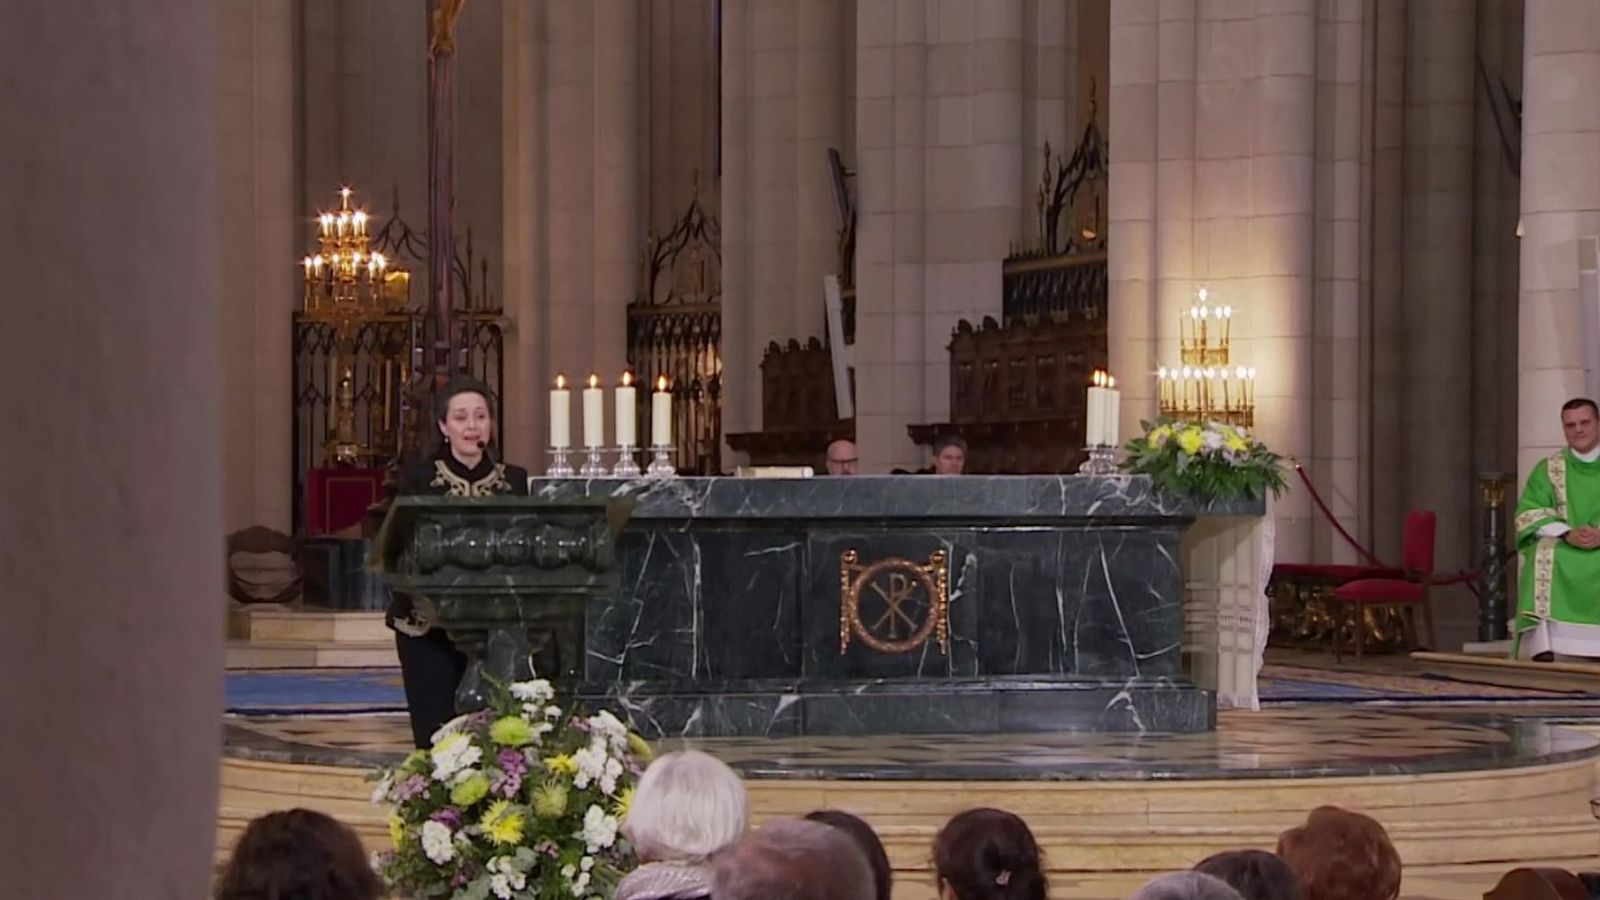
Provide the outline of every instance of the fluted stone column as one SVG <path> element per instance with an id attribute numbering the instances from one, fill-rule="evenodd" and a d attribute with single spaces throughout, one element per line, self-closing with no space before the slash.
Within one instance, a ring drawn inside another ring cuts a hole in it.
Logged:
<path id="1" fill-rule="evenodd" d="M 218 107 L 222 251 L 229 278 L 226 303 L 222 305 L 224 406 L 225 490 L 224 523 L 228 532 L 259 524 L 290 533 L 292 494 L 291 317 L 298 306 L 301 284 L 295 269 L 297 228 L 295 178 L 293 11 L 289 0 L 231 0 L 216 7 L 220 29 Z"/>
<path id="2" fill-rule="evenodd" d="M 846 119 L 843 48 L 847 22 L 843 0 L 795 3 L 784 0 L 731 0 L 723 6 L 723 99 L 721 211 L 723 276 L 724 433 L 761 429 L 761 362 L 768 343 L 824 335 L 823 277 L 838 272 L 836 242 L 838 223 L 826 153 L 829 146 L 845 150 Z"/>
<path id="3" fill-rule="evenodd" d="M 1600 82 L 1600 4 L 1574 0 L 1540 0 L 1526 3 L 1521 209 L 1524 234 L 1521 248 L 1519 310 L 1518 471 L 1524 478 L 1538 459 L 1564 444 L 1558 415 L 1562 401 L 1585 393 L 1587 374 L 1584 363 L 1584 325 L 1578 288 L 1578 239 L 1600 233 L 1600 99 L 1593 87 Z"/>
<path id="4" fill-rule="evenodd" d="M 505 159 L 506 310 L 513 327 L 506 424 L 521 458 L 537 466 L 547 445 L 548 383 L 558 371 L 577 381 L 592 371 L 613 385 L 626 364 L 626 308 L 636 289 L 642 240 L 637 159 L 638 145 L 637 8 L 625 0 L 544 0 L 503 4 L 506 83 L 504 105 Z"/>
<path id="5" fill-rule="evenodd" d="M 0 372 L 7 385 L 0 407 L 10 433 L 0 444 L 0 558 L 5 626 L 0 632 L 0 791 L 6 815 L 0 862 L 7 897 L 199 897 L 208 890 L 217 828 L 217 771 L 221 747 L 223 452 L 222 304 L 237 300 L 223 280 L 219 99 L 220 24 L 215 4 L 56 0 L 0 28 L 0 261 L 7 275 L 6 298 L 0 305 Z"/>

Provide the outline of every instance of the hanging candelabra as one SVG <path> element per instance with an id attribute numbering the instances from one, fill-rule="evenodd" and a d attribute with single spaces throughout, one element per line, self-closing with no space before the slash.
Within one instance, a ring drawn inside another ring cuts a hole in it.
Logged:
<path id="1" fill-rule="evenodd" d="M 1234 363 L 1231 358 L 1231 321 L 1235 312 L 1231 305 L 1214 305 L 1206 288 L 1198 290 L 1197 301 L 1180 318 L 1180 366 L 1161 366 L 1157 371 L 1159 407 L 1163 416 L 1186 421 L 1214 421 L 1249 427 L 1254 426 L 1256 369 Z"/>
<path id="2" fill-rule="evenodd" d="M 317 250 L 302 259 L 304 273 L 303 310 L 307 319 L 330 322 L 335 326 L 334 375 L 330 386 L 334 423 L 324 449 L 328 464 L 353 464 L 376 456 L 376 451 L 362 444 L 356 436 L 354 375 L 357 332 L 363 324 L 404 306 L 410 275 L 370 249 L 369 216 L 363 209 L 351 207 L 352 189 L 346 186 L 339 189 L 340 204 L 338 210 L 318 212 Z"/>

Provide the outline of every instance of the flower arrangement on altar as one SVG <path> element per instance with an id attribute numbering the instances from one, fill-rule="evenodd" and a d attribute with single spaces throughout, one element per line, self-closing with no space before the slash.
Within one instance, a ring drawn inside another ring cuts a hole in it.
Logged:
<path id="1" fill-rule="evenodd" d="M 570 714 L 554 703 L 554 692 L 548 680 L 532 680 L 497 689 L 488 709 L 454 718 L 434 735 L 431 749 L 414 751 L 398 766 L 377 773 L 373 803 L 394 806 L 389 825 L 394 849 L 378 855 L 375 867 L 405 897 L 463 900 L 608 897 L 633 853 L 618 833 L 636 783 L 652 753 L 647 743 L 608 711 L 586 717 Z"/>
<path id="2" fill-rule="evenodd" d="M 1281 494 L 1285 487 L 1281 457 L 1252 436 L 1246 428 L 1219 422 L 1182 422 L 1163 417 L 1154 423 L 1141 422 L 1145 434 L 1128 442 L 1125 466 L 1131 473 L 1151 476 L 1157 487 L 1170 493 L 1193 496 L 1200 500 L 1260 498 L 1269 490 L 1275 495 Z"/>

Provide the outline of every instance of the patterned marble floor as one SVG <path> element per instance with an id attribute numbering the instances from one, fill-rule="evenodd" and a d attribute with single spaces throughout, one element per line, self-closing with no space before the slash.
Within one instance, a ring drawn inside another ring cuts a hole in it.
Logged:
<path id="1" fill-rule="evenodd" d="M 1189 735 L 1048 734 L 696 739 L 659 742 L 661 750 L 693 745 L 723 759 L 752 778 L 978 779 L 1037 780 L 1161 778 L 1194 779 L 1390 774 L 1465 770 L 1541 764 L 1594 755 L 1600 750 L 1595 738 L 1534 719 L 1458 710 L 1421 712 L 1347 708 L 1312 707 L 1222 713 L 1216 733 Z M 364 766 L 398 759 L 408 748 L 405 718 L 395 715 L 298 717 L 230 717 L 227 721 L 227 755 L 290 762 Z"/>

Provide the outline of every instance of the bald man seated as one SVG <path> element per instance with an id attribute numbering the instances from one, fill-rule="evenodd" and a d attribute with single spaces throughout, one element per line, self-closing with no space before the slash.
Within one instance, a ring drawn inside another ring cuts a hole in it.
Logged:
<path id="1" fill-rule="evenodd" d="M 855 443 L 847 439 L 840 439 L 829 444 L 826 453 L 827 474 L 837 476 L 852 476 L 858 473 L 859 454 Z"/>

